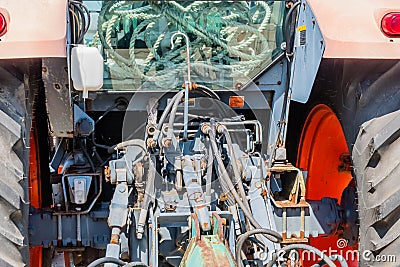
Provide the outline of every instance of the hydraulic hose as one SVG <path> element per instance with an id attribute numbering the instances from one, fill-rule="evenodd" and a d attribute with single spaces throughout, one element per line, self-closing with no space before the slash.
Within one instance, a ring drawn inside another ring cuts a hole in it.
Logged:
<path id="1" fill-rule="evenodd" d="M 163 113 L 162 114 L 157 127 L 158 130 L 161 130 L 162 126 L 168 115 L 169 115 L 172 108 L 172 107 L 176 101 L 180 101 L 184 94 L 184 90 L 178 91 L 168 104 L 165 109 Z M 178 103 L 179 105 L 179 102 Z"/>
<path id="2" fill-rule="evenodd" d="M 154 198 L 154 187 L 156 171 L 153 160 L 152 158 L 149 158 L 149 168 L 147 178 L 143 203 L 140 212 L 136 231 L 136 235 L 139 240 L 142 239 L 144 231 L 144 227 L 145 227 L 148 210 L 149 205 L 151 201 L 151 197 Z"/>
<path id="3" fill-rule="evenodd" d="M 211 184 L 212 180 L 213 162 L 213 155 L 211 146 L 209 144 L 208 149 L 208 157 L 207 164 L 206 183 L 206 198 L 211 198 Z"/>
<path id="4" fill-rule="evenodd" d="M 125 266 L 126 264 L 125 262 L 119 259 L 112 257 L 104 257 L 96 260 L 89 264 L 87 267 L 96 267 L 106 263 L 111 263 L 116 264 L 120 266 Z M 146 266 L 145 264 L 144 266 Z"/>
<path id="5" fill-rule="evenodd" d="M 148 267 L 148 265 L 144 263 L 140 262 L 131 262 L 127 264 L 122 267 Z"/>
<path id="6" fill-rule="evenodd" d="M 146 182 L 145 193 L 143 204 L 143 208 L 147 210 L 149 203 L 150 205 L 151 197 L 154 197 L 154 186 L 156 171 L 153 160 L 150 157 L 149 160 L 149 165 L 148 178 Z"/>
<path id="7" fill-rule="evenodd" d="M 170 103 L 172 103 L 173 104 L 169 111 L 169 106 L 167 106 L 160 119 L 159 123 L 159 127 L 162 127 L 163 122 L 168 114 L 170 115 L 168 125 L 168 131 L 167 138 L 172 138 L 173 136 L 173 127 L 179 103 L 184 94 L 185 90 L 180 90 L 174 97 Z M 196 85 L 200 92 L 204 93 L 205 94 L 211 98 L 219 99 L 218 95 L 207 87 L 205 86 L 200 85 Z"/>
<path id="8" fill-rule="evenodd" d="M 297 249 L 305 250 L 309 251 L 313 253 L 319 257 L 330 267 L 336 267 L 335 263 L 325 254 L 323 252 L 312 246 L 304 244 L 290 244 L 292 245 L 288 245 L 282 248 L 280 251 L 289 252 L 290 250 Z M 266 266 L 267 267 L 272 267 L 278 258 L 278 255 L 274 253 L 273 258 Z"/>
<path id="9" fill-rule="evenodd" d="M 123 261 L 119 259 L 112 257 L 104 257 L 96 260 L 89 264 L 87 267 L 96 267 L 102 265 L 106 263 L 111 263 L 116 264 L 120 266 L 127 267 L 148 267 L 148 265 L 144 263 L 140 262 L 134 262 L 126 263 Z"/>
<path id="10" fill-rule="evenodd" d="M 248 231 L 239 236 L 238 240 L 237 238 L 236 249 L 235 254 L 238 266 L 242 266 L 241 256 L 241 252 L 244 243 L 250 236 L 258 234 L 270 234 L 271 232 L 271 230 L 267 229 L 255 229 Z"/>
<path id="11" fill-rule="evenodd" d="M 120 143 L 109 148 L 108 147 L 108 151 L 110 154 L 116 151 L 117 150 L 121 149 L 128 146 L 137 146 L 139 147 L 144 151 L 142 152 L 147 153 L 146 147 L 144 141 L 142 140 L 137 139 L 134 139 L 130 140 L 124 141 Z"/>
<path id="12" fill-rule="evenodd" d="M 173 127 L 175 120 L 176 115 L 179 103 L 180 103 L 181 97 L 178 97 L 174 102 L 170 112 L 169 122 L 168 123 L 167 138 L 173 138 Z M 183 96 L 185 91 L 183 90 L 182 90 L 176 95 L 181 95 Z"/>
<path id="13" fill-rule="evenodd" d="M 173 110 L 175 105 L 179 105 L 179 102 L 184 95 L 184 90 L 180 90 L 182 91 L 177 92 L 168 104 L 165 109 L 160 118 L 157 129 L 161 131 L 162 126 L 164 123 L 168 115 L 172 115 L 173 113 L 175 117 L 177 112 Z M 217 94 L 207 87 L 203 85 L 196 84 L 198 90 L 203 93 L 210 97 L 215 99 L 220 100 L 219 96 Z M 175 103 L 178 102 L 177 104 Z M 175 119 L 174 117 L 173 120 Z"/>
<path id="14" fill-rule="evenodd" d="M 197 88 L 195 89 L 203 92 L 203 93 L 208 95 L 209 97 L 214 98 L 218 100 L 220 100 L 220 97 L 213 91 L 209 88 L 205 86 L 200 84 L 196 84 Z"/>
<path id="15" fill-rule="evenodd" d="M 227 172 L 222 160 L 217 144 L 215 140 L 215 135 L 210 127 L 206 132 L 209 135 L 212 148 L 219 167 L 220 176 L 222 180 L 227 186 L 232 194 L 238 204 L 247 218 L 254 227 L 262 229 L 262 228 L 252 215 L 251 211 L 247 209 L 247 208 L 242 201 L 229 177 L 228 178 Z M 263 229 L 269 233 L 264 233 L 265 237 L 271 241 L 277 243 L 283 240 L 280 234 L 272 230 L 268 229 Z"/>
<path id="16" fill-rule="evenodd" d="M 239 192 L 243 199 L 245 200 L 244 203 L 247 209 L 250 210 L 250 207 L 247 200 L 244 198 L 246 198 L 246 194 L 243 185 L 241 177 L 238 166 L 236 160 L 235 153 L 234 155 L 232 140 L 229 132 L 225 125 L 219 124 L 217 126 L 217 130 L 221 133 L 223 133 L 225 137 L 228 149 L 228 152 L 231 159 L 230 162 L 232 166 L 235 179 L 234 183 L 238 185 Z"/>

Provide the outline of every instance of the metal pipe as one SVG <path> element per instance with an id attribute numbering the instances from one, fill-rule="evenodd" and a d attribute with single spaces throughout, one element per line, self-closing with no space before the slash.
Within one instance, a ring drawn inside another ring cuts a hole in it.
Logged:
<path id="1" fill-rule="evenodd" d="M 282 235 L 285 239 L 287 236 L 286 236 L 287 234 L 287 212 L 286 208 L 283 208 L 282 211 Z"/>
<path id="2" fill-rule="evenodd" d="M 192 85 L 191 80 L 190 58 L 190 43 L 189 39 L 187 35 L 183 33 L 178 31 L 171 36 L 171 49 L 174 49 L 174 40 L 175 36 L 180 35 L 184 37 L 186 41 L 186 51 L 187 71 L 187 81 L 185 81 L 185 91 L 184 112 L 184 131 L 183 140 L 187 140 L 188 109 L 188 103 L 189 97 L 188 99 L 189 94 L 189 90 Z"/>
<path id="3" fill-rule="evenodd" d="M 300 236 L 302 238 L 304 238 L 305 232 L 305 208 L 303 207 L 301 207 L 301 221 Z"/>
<path id="4" fill-rule="evenodd" d="M 222 121 L 218 123 L 227 126 L 236 126 L 253 125 L 255 129 L 255 143 L 261 143 L 263 138 L 262 131 L 262 126 L 260 122 L 255 120 L 246 120 L 248 121 L 238 122 L 228 122 Z M 247 132 L 250 130 L 248 129 L 228 129 L 229 132 L 240 132 L 244 131 Z M 175 123 L 174 121 L 173 126 L 180 127 L 184 126 L 184 123 Z M 191 126 L 196 126 L 198 123 L 200 126 L 200 123 L 193 122 L 192 124 L 191 122 Z M 176 114 L 180 114 L 177 111 Z M 190 116 L 194 116 L 196 115 L 192 115 Z"/>
<path id="5" fill-rule="evenodd" d="M 184 37 L 186 41 L 186 54 L 187 66 L 187 70 L 188 80 L 189 84 L 191 84 L 191 80 L 190 73 L 191 72 L 190 67 L 190 42 L 188 37 L 186 34 L 179 31 L 177 32 L 175 32 L 171 37 L 171 50 L 174 49 L 175 46 L 173 41 L 174 41 L 175 36 L 180 35 Z"/>
<path id="6" fill-rule="evenodd" d="M 188 99 L 189 93 L 189 86 L 191 86 L 191 83 L 187 81 L 188 82 L 185 82 L 185 95 L 184 104 L 184 127 L 183 140 L 186 141 L 187 141 L 188 133 L 187 134 L 188 128 L 188 105 L 189 97 Z M 189 70 L 190 72 L 190 67 Z M 190 78 L 189 79 L 190 81 Z"/>
<path id="7" fill-rule="evenodd" d="M 218 123 L 225 125 L 226 126 L 235 126 L 250 125 L 254 125 L 255 129 L 255 142 L 257 143 L 261 143 L 262 141 L 263 136 L 262 135 L 262 126 L 260 122 L 256 120 L 245 120 L 247 121 L 239 122 L 232 122 L 222 121 Z"/>
<path id="8" fill-rule="evenodd" d="M 211 190 L 212 174 L 214 157 L 212 151 L 211 145 L 209 145 L 208 148 L 208 157 L 207 164 L 206 183 L 206 203 L 210 203 L 211 201 Z"/>
<path id="9" fill-rule="evenodd" d="M 58 214 L 57 217 L 57 221 L 58 225 L 57 230 L 57 245 L 60 247 L 62 247 L 62 221 L 61 214 Z"/>
<path id="10" fill-rule="evenodd" d="M 76 214 L 77 220 L 77 229 L 76 227 L 77 235 L 77 245 L 80 247 L 82 245 L 81 228 L 81 217 L 80 213 L 79 213 Z M 78 213 L 80 211 L 80 208 L 77 208 Z"/>

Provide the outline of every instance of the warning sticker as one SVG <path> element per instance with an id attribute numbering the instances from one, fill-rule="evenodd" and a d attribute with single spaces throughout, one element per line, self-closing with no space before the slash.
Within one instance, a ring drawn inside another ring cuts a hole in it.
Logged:
<path id="1" fill-rule="evenodd" d="M 304 46 L 306 43 L 306 25 L 300 25 L 302 26 L 298 26 L 297 31 L 298 29 L 298 41 L 300 46 Z"/>

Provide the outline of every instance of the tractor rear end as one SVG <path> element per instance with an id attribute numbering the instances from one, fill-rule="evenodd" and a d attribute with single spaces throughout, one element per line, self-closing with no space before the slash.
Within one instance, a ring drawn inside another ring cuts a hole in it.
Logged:
<path id="1" fill-rule="evenodd" d="M 62 257 L 65 266 L 279 266 L 357 266 L 394 266 L 399 259 L 397 221 L 399 214 L 396 177 L 397 172 L 398 114 L 400 7 L 396 1 L 381 3 L 354 1 L 343 11 L 344 3 L 324 3 L 316 1 L 235 1 L 231 2 L 179 1 L 25 1 L 25 14 L 13 0 L 0 3 L 0 111 L 3 174 L 0 174 L 0 211 L 6 219 L 1 224 L 0 266 L 50 266 Z"/>

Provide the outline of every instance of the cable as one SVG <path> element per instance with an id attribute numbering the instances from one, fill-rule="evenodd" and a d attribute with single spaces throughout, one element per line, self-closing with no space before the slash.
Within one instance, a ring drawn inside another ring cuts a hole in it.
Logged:
<path id="1" fill-rule="evenodd" d="M 93 132 L 91 136 L 91 141 L 93 144 L 95 146 L 99 148 L 100 148 L 104 149 L 108 151 L 112 150 L 111 153 L 113 153 L 114 152 L 113 147 L 101 144 L 96 143 L 95 140 L 95 133 Z"/>
<path id="2" fill-rule="evenodd" d="M 211 145 L 209 144 L 207 149 L 208 153 L 207 165 L 206 182 L 206 197 L 208 197 L 211 199 L 212 179 L 213 163 L 213 155 Z"/>
<path id="3" fill-rule="evenodd" d="M 92 170 L 94 172 L 96 171 L 95 166 L 93 162 L 91 157 L 87 151 L 82 141 L 83 140 L 78 140 L 79 145 L 82 150 L 83 153 L 87 159 Z"/>
<path id="4" fill-rule="evenodd" d="M 69 0 L 69 2 L 73 7 L 77 9 L 79 14 L 80 14 L 82 26 L 80 32 L 80 34 L 77 40 L 75 41 L 79 44 L 80 43 L 82 43 L 84 36 L 88 31 L 90 26 L 91 21 L 90 12 L 86 5 L 85 5 L 81 2 L 73 0 Z M 85 18 L 85 12 L 87 16 Z"/>
<path id="5" fill-rule="evenodd" d="M 330 267 L 336 267 L 335 263 L 324 253 L 316 248 L 312 246 L 304 244 L 292 244 L 286 246 L 280 249 L 282 250 L 279 251 L 288 252 L 294 249 L 298 249 L 310 251 L 319 257 Z M 268 267 L 272 267 L 277 260 L 279 255 L 275 254 L 274 254 L 271 261 L 265 266 Z M 282 255 L 281 253 L 278 254 Z"/>
<path id="6" fill-rule="evenodd" d="M 286 50 L 286 52 L 290 54 L 292 46 L 291 47 L 292 36 L 291 32 L 289 28 L 291 25 L 290 21 L 292 18 L 292 14 L 301 3 L 301 1 L 298 1 L 294 3 L 289 10 L 285 18 L 285 25 L 284 23 L 285 31 Z"/>
<path id="7" fill-rule="evenodd" d="M 80 33 L 76 41 L 77 44 L 81 43 L 83 39 L 83 35 L 85 34 L 86 24 L 86 20 L 84 15 L 84 11 L 82 9 L 79 5 L 75 4 L 72 2 L 70 2 L 71 6 L 72 6 L 77 10 L 79 15 L 81 19 L 81 22 L 82 26 L 80 28 Z"/>
<path id="8" fill-rule="evenodd" d="M 119 105 L 118 101 L 117 103 L 115 103 L 105 110 L 105 111 L 95 122 L 95 124 L 99 123 L 101 120 L 115 108 Z"/>
<path id="9" fill-rule="evenodd" d="M 75 28 L 75 22 L 77 23 L 78 27 L 78 32 L 81 32 L 81 25 L 79 24 L 79 20 L 78 16 L 71 7 L 70 9 L 69 7 L 69 10 L 73 16 L 73 24 L 72 28 Z M 76 42 L 75 29 L 73 32 L 73 42 Z"/>
<path id="10" fill-rule="evenodd" d="M 90 15 L 90 11 L 89 11 L 88 7 L 81 2 L 74 0 L 69 0 L 69 2 L 76 6 L 80 6 L 81 7 L 85 10 L 87 17 L 87 25 L 84 32 L 87 33 L 90 27 L 91 19 Z M 83 12 L 82 13 L 83 15 Z"/>

